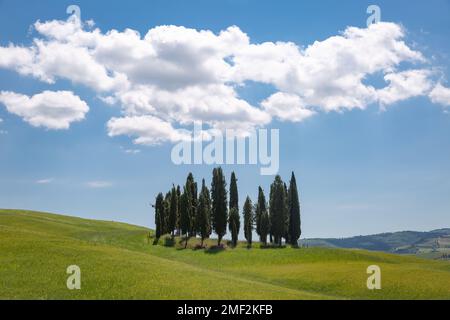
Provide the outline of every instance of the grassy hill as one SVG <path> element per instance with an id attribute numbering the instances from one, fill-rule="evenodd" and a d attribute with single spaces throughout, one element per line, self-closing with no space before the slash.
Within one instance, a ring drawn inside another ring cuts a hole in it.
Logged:
<path id="1" fill-rule="evenodd" d="M 406 231 L 390 233 L 386 233 L 364 236 L 358 236 L 349 238 L 335 239 L 331 238 L 327 239 L 311 239 L 301 240 L 300 244 L 304 246 L 315 247 L 354 248 L 369 250 L 382 251 L 393 253 L 412 254 L 424 257 L 438 259 L 444 256 L 450 256 L 450 229 L 440 229 L 427 232 Z"/>
<path id="2" fill-rule="evenodd" d="M 162 238 L 160 245 L 152 245 L 148 235 L 151 231 L 145 228 L 121 223 L 91 220 L 37 212 L 10 210 L 0 210 L 0 299 L 337 299 L 450 299 L 450 263 L 362 250 L 322 248 L 247 249 L 243 246 L 222 251 L 185 249 L 176 241 L 172 248 L 170 242 Z M 382 290 L 369 291 L 366 287 L 366 268 L 373 264 L 380 265 L 382 272 Z M 82 290 L 67 290 L 66 285 L 66 267 L 74 263 L 81 268 Z M 196 240 L 191 240 L 191 246 L 195 246 Z"/>

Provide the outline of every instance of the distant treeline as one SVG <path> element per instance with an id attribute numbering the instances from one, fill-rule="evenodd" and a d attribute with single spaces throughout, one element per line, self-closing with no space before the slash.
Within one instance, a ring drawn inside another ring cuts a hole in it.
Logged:
<path id="1" fill-rule="evenodd" d="M 227 227 L 231 234 L 231 241 L 233 246 L 237 246 L 238 236 L 241 226 L 241 218 L 239 212 L 238 190 L 236 175 L 232 171 L 229 192 L 227 190 L 227 184 L 221 167 L 213 169 L 213 175 L 210 190 L 206 185 L 203 178 L 200 191 L 191 172 L 189 174 L 183 187 L 173 185 L 172 189 L 165 194 L 159 193 L 154 204 L 155 212 L 156 237 L 155 245 L 163 234 L 185 236 L 185 248 L 190 237 L 200 237 L 202 248 L 204 240 L 214 232 L 218 238 L 218 247 L 227 232 Z M 260 241 L 264 246 L 268 246 L 268 237 L 271 245 L 282 246 L 282 239 L 296 247 L 301 234 L 300 205 L 295 176 L 292 171 L 289 187 L 282 180 L 278 174 L 270 187 L 269 203 L 268 204 L 263 190 L 259 185 L 257 202 L 254 206 L 249 196 L 247 196 L 243 206 L 243 230 L 249 248 L 252 243 L 252 231 L 256 229 Z"/>

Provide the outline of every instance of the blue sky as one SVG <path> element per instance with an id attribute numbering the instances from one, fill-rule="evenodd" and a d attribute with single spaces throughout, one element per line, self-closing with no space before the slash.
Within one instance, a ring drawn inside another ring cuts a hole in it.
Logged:
<path id="1" fill-rule="evenodd" d="M 303 237 L 339 237 L 402 230 L 428 230 L 450 226 L 450 112 L 448 105 L 432 102 L 426 93 L 392 102 L 382 111 L 379 103 L 368 102 L 363 108 L 348 108 L 324 111 L 328 106 L 324 105 L 315 115 L 301 121 L 291 122 L 274 116 L 264 127 L 280 129 L 280 175 L 287 181 L 291 171 L 295 171 L 300 192 Z M 16 112 L 9 112 L 4 104 L 0 106 L 0 207 L 41 210 L 98 219 L 123 221 L 153 227 L 153 211 L 149 205 L 159 191 L 168 190 L 172 184 L 183 184 L 190 170 L 199 182 L 203 176 L 209 183 L 213 166 L 199 165 L 174 165 L 169 158 L 174 141 L 164 141 L 156 145 L 136 145 L 128 135 L 108 136 L 108 120 L 123 115 L 120 103 L 112 106 L 99 99 L 105 95 L 82 83 L 62 77 L 52 84 L 9 68 L 0 68 L 0 91 L 14 92 L 31 97 L 46 90 L 70 90 L 90 107 L 82 121 L 73 121 L 68 129 L 58 130 L 32 125 Z M 148 30 L 161 25 L 174 25 L 201 30 L 210 30 L 216 34 L 234 24 L 247 35 L 252 43 L 275 42 L 292 42 L 302 48 L 338 35 L 349 26 L 366 29 L 366 7 L 373 3 L 381 7 L 381 20 L 403 26 L 405 30 L 403 41 L 413 50 L 420 52 L 428 61 L 412 67 L 432 70 L 433 87 L 438 83 L 448 87 L 449 65 L 450 1 L 439 0 L 426 2 L 390 1 L 347 1 L 340 3 L 333 1 L 153 1 L 113 1 L 106 3 L 90 1 L 44 1 L 38 2 L 0 0 L 0 46 L 7 47 L 9 43 L 27 47 L 40 35 L 29 27 L 37 21 L 67 20 L 66 7 L 73 3 L 81 7 L 81 20 L 95 20 L 95 27 L 103 31 L 130 28 L 144 36 Z M 255 199 L 259 184 L 268 192 L 273 176 L 260 176 L 258 166 L 244 165 L 224 165 L 228 178 L 233 169 L 237 174 L 241 206 L 247 194 Z M 275 84 L 247 81 L 245 86 L 236 88 L 237 95 L 251 105 L 257 106 L 280 88 Z M 386 86 L 381 73 L 367 75 L 363 82 L 377 89 Z M 397 72 L 411 68 L 410 61 L 398 65 Z"/>

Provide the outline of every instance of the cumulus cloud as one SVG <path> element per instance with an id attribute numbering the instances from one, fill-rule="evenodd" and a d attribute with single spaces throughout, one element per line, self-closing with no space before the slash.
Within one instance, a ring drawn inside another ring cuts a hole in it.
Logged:
<path id="1" fill-rule="evenodd" d="M 232 129 L 244 135 L 254 128 L 267 125 L 275 118 L 285 121 L 301 121 L 319 112 L 341 111 L 365 108 L 374 102 L 384 107 L 401 100 L 421 95 L 428 95 L 433 85 L 431 72 L 417 67 L 407 70 L 400 70 L 400 65 L 418 65 L 426 62 L 424 55 L 405 44 L 405 29 L 396 23 L 381 22 L 365 28 L 349 27 L 339 34 L 303 47 L 291 42 L 274 42 L 252 43 L 248 35 L 235 25 L 217 33 L 172 25 L 156 26 L 143 35 L 133 29 L 101 31 L 92 24 L 83 24 L 77 20 L 36 22 L 34 27 L 38 35 L 28 47 L 13 45 L 0 48 L 0 67 L 7 68 L 51 84 L 62 78 L 91 88 L 105 104 L 120 106 L 123 116 L 110 119 L 107 126 L 109 136 L 126 135 L 132 137 L 135 143 L 153 145 L 167 141 L 174 142 L 190 138 L 185 127 L 201 120 L 210 131 Z M 244 85 L 248 80 L 272 85 L 278 91 L 257 105 L 253 105 L 239 96 L 235 87 Z M 377 89 L 365 82 L 369 76 L 382 74 L 386 83 L 384 88 Z M 434 101 L 440 103 L 443 90 L 436 87 L 430 98 Z"/>
<path id="2" fill-rule="evenodd" d="M 139 144 L 155 145 L 167 140 L 174 142 L 182 140 L 190 140 L 190 134 L 187 130 L 174 129 L 171 124 L 153 116 L 133 116 L 131 117 L 112 118 L 107 124 L 108 130 L 110 136 L 127 135 L 135 138 L 134 143 Z"/>
<path id="3" fill-rule="evenodd" d="M 23 75 L 28 75 L 33 74 L 33 67 L 34 63 L 33 58 L 34 60 L 35 53 L 33 48 L 28 48 L 17 46 L 11 44 L 7 47 L 0 47 L 0 67 L 3 68 L 12 69 Z"/>
<path id="4" fill-rule="evenodd" d="M 445 87 L 441 84 L 439 82 L 430 93 L 429 96 L 432 102 L 435 103 L 440 104 L 444 106 L 450 106 L 450 88 Z"/>
<path id="5" fill-rule="evenodd" d="M 314 106 L 326 111 L 359 108 L 364 109 L 367 105 L 376 101 L 377 97 L 376 91 L 372 86 L 364 84 L 365 77 L 379 73 L 393 73 L 401 62 L 423 62 L 424 58 L 421 53 L 410 49 L 403 40 L 405 32 L 398 24 L 383 22 L 364 28 L 349 27 L 340 35 L 331 37 L 321 41 L 317 41 L 303 50 L 293 43 L 271 43 L 253 44 L 246 47 L 234 57 L 235 69 L 234 77 L 239 81 L 252 80 L 272 84 L 282 92 L 299 95 L 306 106 Z"/>
<path id="6" fill-rule="evenodd" d="M 43 127 L 56 130 L 69 128 L 72 122 L 80 121 L 84 119 L 85 115 L 89 110 L 88 104 L 69 91 L 45 91 L 30 97 L 26 95 L 7 91 L 0 91 L 0 103 L 4 104 L 9 112 L 17 115 L 23 118 L 23 120 L 36 127 Z"/>
<path id="7" fill-rule="evenodd" d="M 299 122 L 315 114 L 313 110 L 306 108 L 304 103 L 301 100 L 299 96 L 295 95 L 278 92 L 272 95 L 261 103 L 262 107 L 270 114 L 275 117 L 283 121 Z"/>
<path id="8" fill-rule="evenodd" d="M 380 102 L 383 106 L 395 103 L 396 102 L 418 96 L 426 95 L 432 87 L 432 82 L 430 78 L 431 71 L 423 69 L 421 70 L 411 70 L 395 73 L 390 73 L 384 76 L 385 81 L 390 83 L 388 86 L 378 91 L 378 97 Z"/>

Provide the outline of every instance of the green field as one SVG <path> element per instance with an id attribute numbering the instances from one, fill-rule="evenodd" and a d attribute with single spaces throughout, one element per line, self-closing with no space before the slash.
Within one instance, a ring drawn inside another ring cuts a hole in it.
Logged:
<path id="1" fill-rule="evenodd" d="M 425 260 L 414 257 L 360 250 L 316 248 L 303 248 L 261 249 L 257 245 L 249 251 L 242 243 L 238 248 L 219 251 L 185 249 L 176 241 L 175 246 L 169 246 L 171 242 L 161 238 L 159 245 L 152 245 L 152 239 L 148 239 L 149 229 L 116 222 L 98 221 L 37 212 L 10 210 L 0 210 L 0 299 L 450 299 L 450 262 Z M 374 264 L 380 266 L 382 271 L 382 290 L 368 290 L 366 286 L 366 267 Z M 68 290 L 66 286 L 66 268 L 70 265 L 78 265 L 81 269 L 81 290 Z M 191 240 L 192 247 L 198 240 Z"/>

